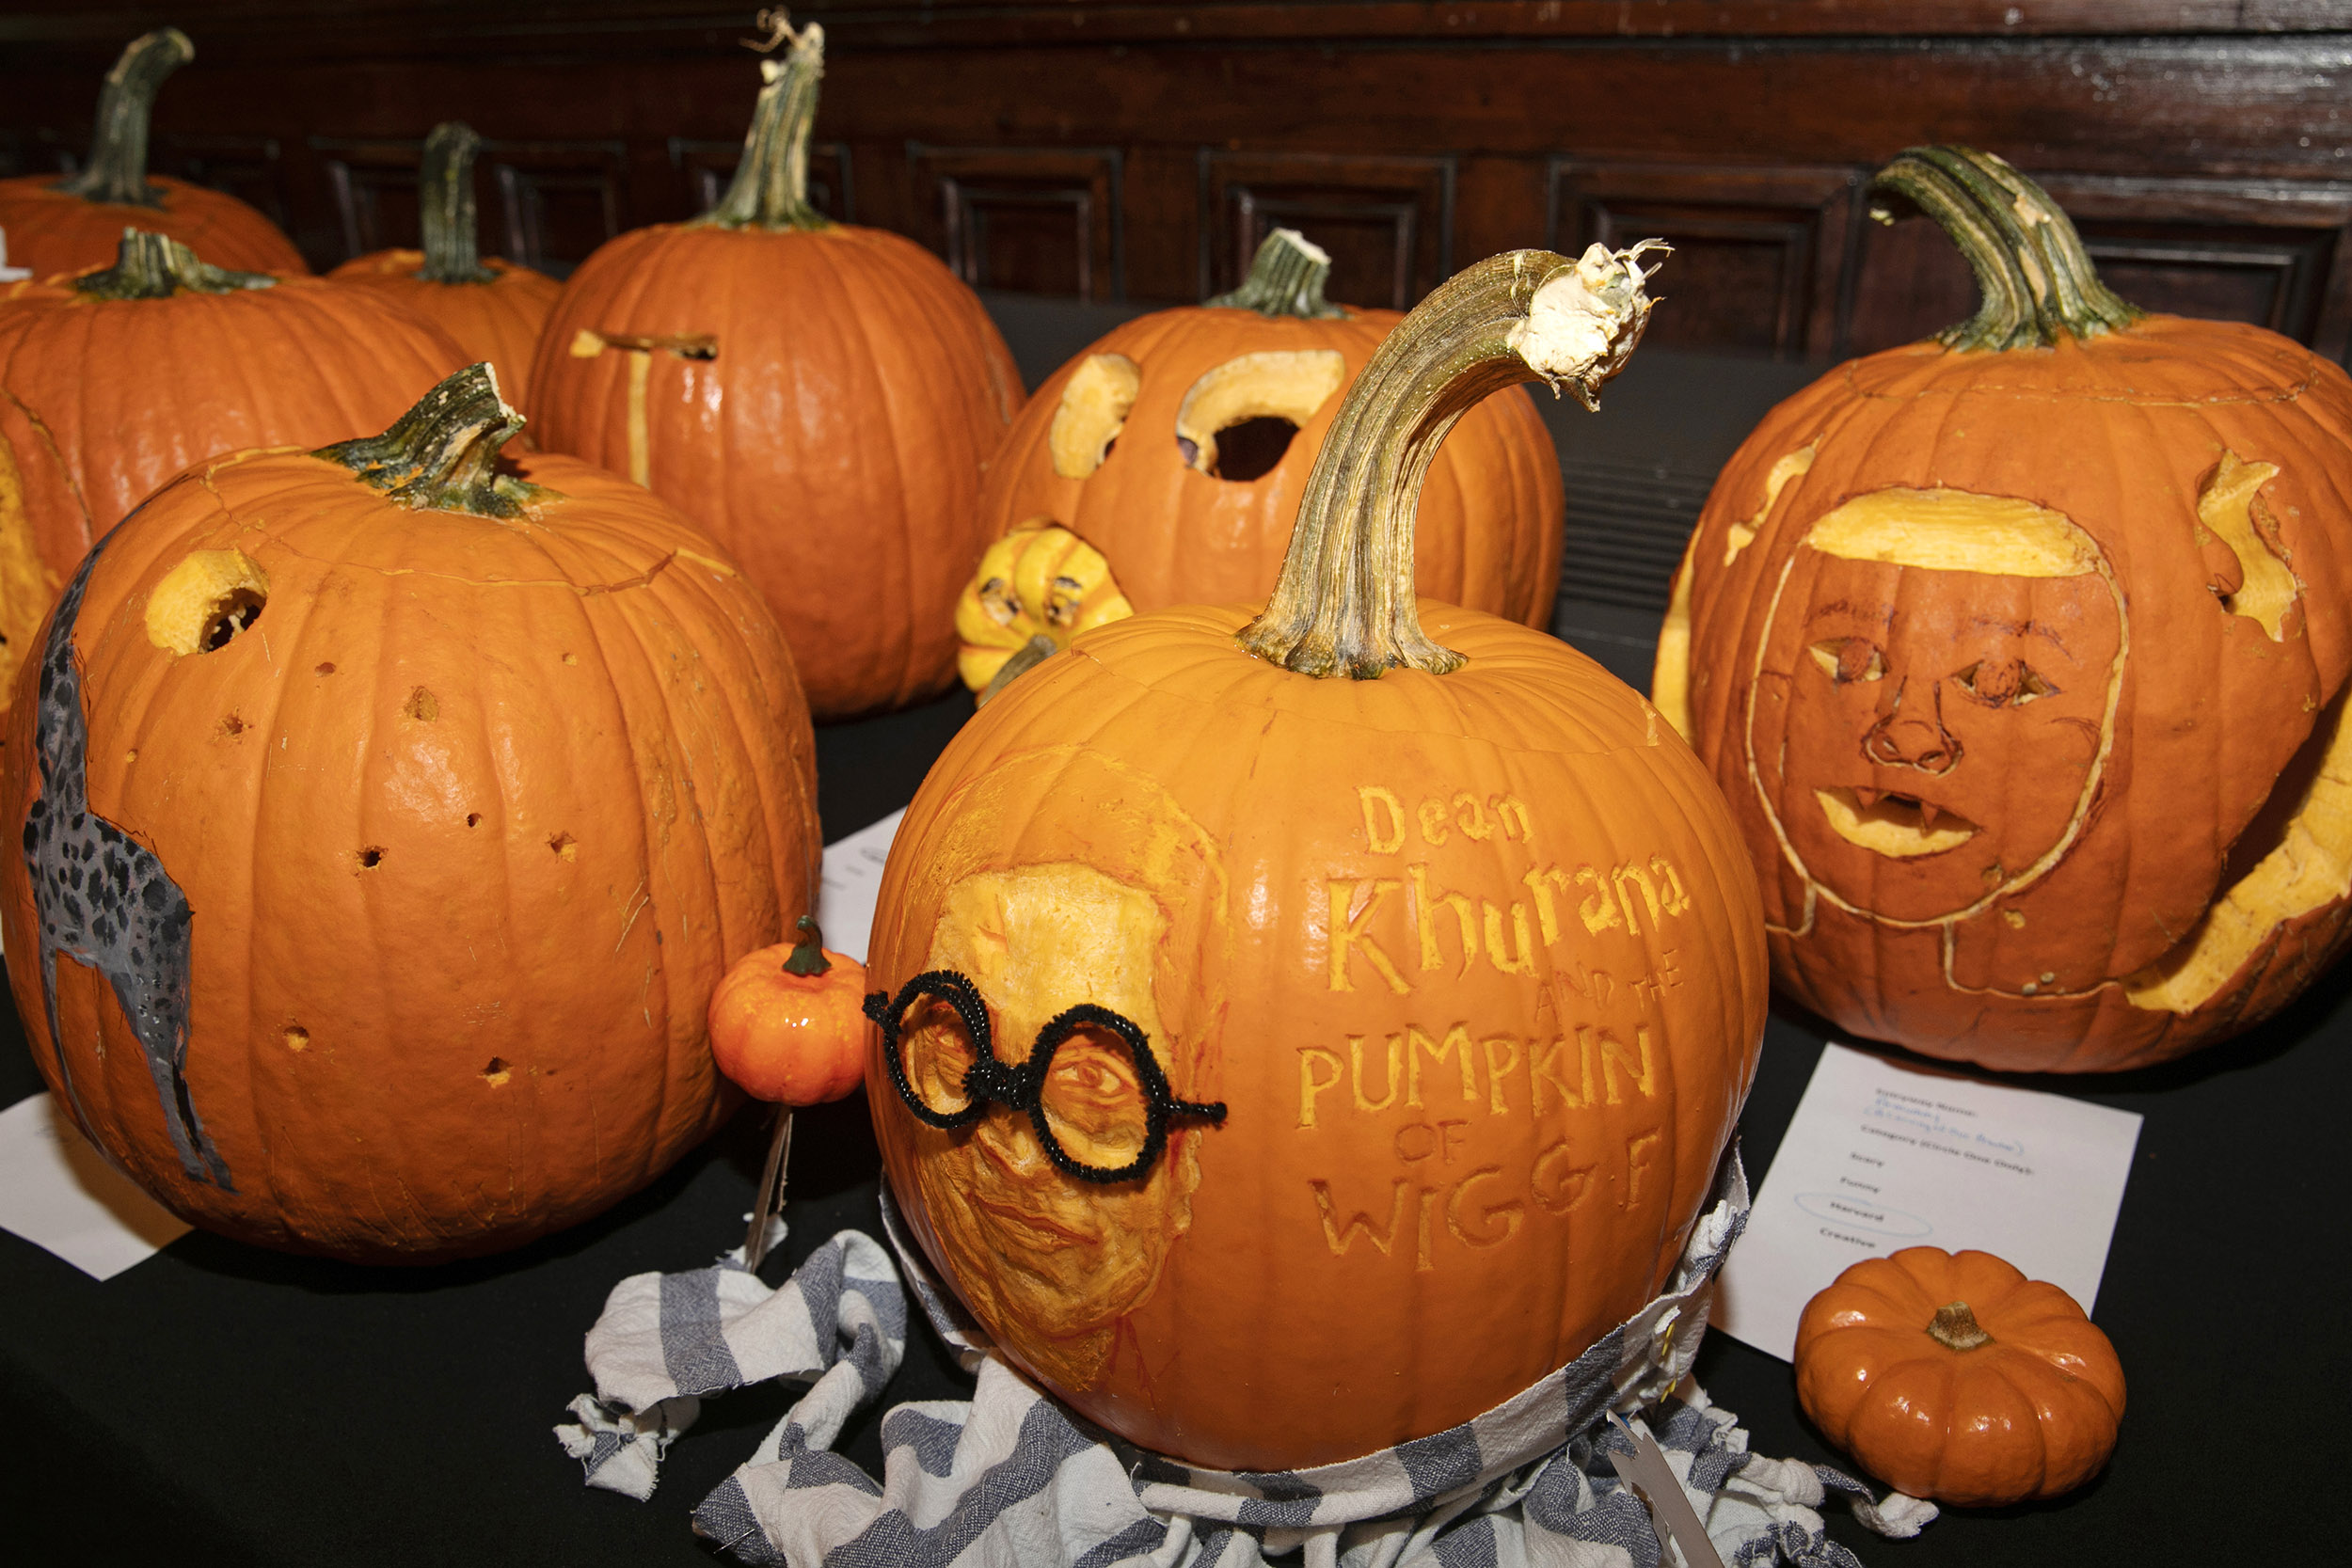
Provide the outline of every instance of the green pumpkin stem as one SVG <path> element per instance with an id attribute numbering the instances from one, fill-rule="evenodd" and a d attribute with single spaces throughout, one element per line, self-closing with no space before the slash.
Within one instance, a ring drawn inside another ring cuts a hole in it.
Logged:
<path id="1" fill-rule="evenodd" d="M 417 277 L 437 283 L 485 283 L 494 281 L 497 275 L 481 263 L 478 248 L 478 218 L 472 169 L 483 138 L 464 122 L 449 121 L 437 125 L 428 136 L 420 171 L 420 214 L 424 261 Z"/>
<path id="2" fill-rule="evenodd" d="M 1597 411 L 1598 387 L 1623 367 L 1641 337 L 1651 307 L 1639 258 L 1663 242 L 1645 241 L 1614 255 L 1596 244 L 1579 261 L 1541 250 L 1506 253 L 1475 264 L 1440 286 L 1386 338 L 1349 390 L 1311 471 L 1278 585 L 1264 610 L 1237 635 L 1245 650 L 1302 674 L 1373 679 L 1398 666 L 1443 675 L 1462 665 L 1463 656 L 1435 644 L 1422 630 L 1415 594 L 1414 518 L 1427 467 L 1452 425 L 1478 401 L 1508 386 L 1540 379 Z"/>
<path id="3" fill-rule="evenodd" d="M 813 917 L 804 914 L 797 920 L 796 927 L 802 934 L 783 965 L 784 972 L 800 976 L 812 976 L 828 973 L 833 966 L 823 954 L 821 931 Z"/>
<path id="4" fill-rule="evenodd" d="M 1994 1338 L 1981 1327 L 1966 1301 L 1955 1301 L 1938 1308 L 1926 1332 L 1939 1343 L 1957 1352 L 1967 1352 L 1992 1342 Z"/>
<path id="5" fill-rule="evenodd" d="M 153 99 L 164 81 L 195 55 L 191 40 L 176 27 L 167 27 L 145 34 L 129 44 L 103 82 L 90 156 L 83 170 L 56 184 L 56 189 L 98 203 L 160 207 L 163 193 L 147 182 L 149 143 Z"/>
<path id="6" fill-rule="evenodd" d="M 1939 332 L 1934 341 L 1958 351 L 2053 347 L 2063 338 L 2088 339 L 2128 326 L 2145 314 L 2102 283 L 2071 220 L 2046 192 L 1998 157 L 1963 145 L 1909 148 L 1872 179 L 1870 189 L 1904 197 L 1939 224 L 1967 260 L 1979 282 L 1982 301 L 1975 317 Z M 1873 218 L 1893 222 L 1885 209 L 1872 208 Z"/>
<path id="7" fill-rule="evenodd" d="M 278 280 L 272 276 L 222 269 L 200 261 L 187 245 L 162 234 L 126 228 L 119 246 L 117 263 L 111 268 L 87 273 L 74 279 L 73 287 L 79 293 L 108 300 L 164 299 L 183 292 L 218 294 L 273 287 Z"/>
<path id="8" fill-rule="evenodd" d="M 502 401 L 490 364 L 480 361 L 446 378 L 381 436 L 357 438 L 318 450 L 313 455 L 349 467 L 359 480 L 399 504 L 419 510 L 454 511 L 487 517 L 517 516 L 534 487 L 496 471 L 501 450 L 524 426 L 524 418 Z"/>
<path id="9" fill-rule="evenodd" d="M 771 30 L 767 41 L 754 46 L 771 49 L 789 43 L 785 58 L 761 60 L 763 82 L 741 159 L 727 189 L 714 208 L 692 220 L 693 225 L 738 229 L 817 230 L 830 227 L 830 221 L 806 201 L 809 148 L 823 70 L 823 28 L 814 22 L 793 31 L 783 9 L 760 12 L 760 23 Z"/>
<path id="10" fill-rule="evenodd" d="M 1328 254 L 1295 230 L 1278 228 L 1266 236 L 1253 259 L 1249 275 L 1237 289 L 1204 301 L 1206 306 L 1252 309 L 1265 316 L 1315 320 L 1345 318 L 1347 311 L 1327 303 L 1325 290 L 1330 264 Z"/>

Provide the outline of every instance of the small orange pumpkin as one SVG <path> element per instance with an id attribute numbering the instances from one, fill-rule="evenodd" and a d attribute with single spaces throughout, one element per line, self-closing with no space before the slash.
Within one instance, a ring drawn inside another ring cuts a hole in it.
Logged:
<path id="1" fill-rule="evenodd" d="M 518 405 L 527 402 L 529 373 L 541 328 L 563 287 L 554 277 L 501 258 L 480 259 L 472 167 L 482 138 L 469 127 L 453 120 L 437 126 L 427 139 L 419 182 L 422 249 L 386 249 L 352 259 L 327 274 L 328 280 L 373 289 L 443 328 L 470 358 L 493 363 L 503 395 Z"/>
<path id="2" fill-rule="evenodd" d="M 823 948 L 817 922 L 805 914 L 797 920 L 798 938 L 747 955 L 730 969 L 712 996 L 708 1016 L 712 1052 L 720 1071 L 750 1096 L 789 1107 L 816 1105 L 845 1098 L 862 1085 L 870 1025 L 864 1012 L 866 967 L 848 956 Z"/>
<path id="3" fill-rule="evenodd" d="M 720 538 L 767 595 L 789 637 L 813 710 L 821 720 L 904 705 L 942 690 L 955 680 L 954 604 L 989 538 L 977 511 L 982 468 L 1021 399 L 1019 372 L 975 293 L 919 245 L 885 230 L 832 223 L 806 203 L 807 150 L 822 69 L 822 28 L 813 24 L 794 34 L 771 12 L 787 58 L 761 62 L 766 83 L 735 179 L 717 207 L 691 222 L 639 229 L 600 246 L 569 279 L 544 333 L 532 373 L 533 427 L 546 448 L 584 456 L 644 483 Z"/>
<path id="4" fill-rule="evenodd" d="M 8 261 L 39 277 L 106 265 L 127 226 L 167 235 L 193 248 L 209 264 L 233 270 L 300 276 L 310 271 L 288 238 L 260 212 L 227 193 L 147 171 L 152 98 L 166 77 L 194 55 L 193 44 L 179 29 L 167 27 L 134 40 L 106 76 L 101 93 L 93 147 L 87 165 L 73 177 L 24 176 L 0 180 L 0 231 L 6 234 Z"/>
<path id="5" fill-rule="evenodd" d="M 1795 1000 L 1858 1034 L 2010 1071 L 2106 1071 L 2156 1062 L 2227 1037 L 2275 1012 L 2327 969 L 2352 932 L 2352 378 L 2310 349 L 2254 325 L 2144 315 L 2100 285 L 2072 225 L 2044 191 L 1999 159 L 1962 147 L 1907 151 L 1877 182 L 1934 214 L 1964 249 L 1985 290 L 1979 315 L 1941 337 L 1843 365 L 1771 413 L 1724 468 L 1692 539 L 1660 641 L 1654 694 L 1730 799 L 1764 886 L 1778 984 Z"/>
<path id="6" fill-rule="evenodd" d="M 1910 1495 L 1964 1506 L 1993 1506 L 2071 1492 L 2099 1471 L 2113 1451 L 2125 1402 L 2124 1377 L 2111 1343 L 2067 1293 L 1985 1252 L 1918 1246 L 1855 1263 L 1809 1302 L 1800 1321 L 1794 1359 L 1800 1402 L 1822 1433 L 1879 1479 Z"/>
<path id="7" fill-rule="evenodd" d="M 1508 620 L 1414 596 L 1415 485 L 1455 416 L 1498 387 L 1543 376 L 1587 398 L 1629 354 L 1648 310 L 1639 265 L 1596 247 L 1581 261 L 1533 251 L 1489 259 L 1442 286 L 1382 342 L 1323 443 L 1272 602 L 1161 610 L 1097 627 L 1005 689 L 951 741 L 906 814 L 884 870 L 868 963 L 879 1031 L 866 1087 L 892 1191 L 927 1255 L 1013 1361 L 1090 1418 L 1149 1449 L 1219 1468 L 1280 1469 L 1352 1458 L 1467 1420 L 1570 1361 L 1653 1297 L 1679 1258 L 1753 1076 L 1767 981 L 1757 897 L 1733 827 L 1697 762 L 1647 704 L 1569 646 Z"/>
<path id="8" fill-rule="evenodd" d="M 1294 230 L 1278 230 L 1263 244 L 1243 288 L 1201 305 L 1159 311 L 1118 327 L 1054 374 L 1023 410 L 989 469 L 980 512 L 992 537 L 1055 524 L 1106 559 L 1110 588 L 1139 610 L 1263 596 L 1274 587 L 1309 475 L 1349 388 L 1401 314 L 1326 303 L 1327 255 Z M 1547 625 L 1557 594 L 1563 535 L 1563 490 L 1554 445 L 1524 388 L 1509 388 L 1467 411 L 1435 455 L 1415 516 L 1416 588 L 1420 594 L 1535 626 Z M 977 631 L 976 613 L 1009 626 L 1012 584 L 984 567 L 965 593 L 958 617 Z M 984 687 L 996 661 L 966 659 L 966 684 Z M 966 649 L 988 650 L 1003 641 L 966 632 Z M 1071 628 L 1041 629 L 1067 646 Z"/>
<path id="9" fill-rule="evenodd" d="M 113 267 L 0 288 L 0 495 L 15 494 L 16 505 L 0 504 L 0 676 L 14 670 L 60 586 L 92 545 L 160 484 L 191 463 L 233 449 L 279 445 L 313 446 L 390 423 L 425 391 L 467 362 L 464 352 L 439 329 L 406 311 L 312 278 L 282 279 L 212 267 L 177 241 L 134 230 L 119 235 Z"/>
<path id="10" fill-rule="evenodd" d="M 0 764 L 0 807 L 24 852 L 0 858 L 0 915 L 16 1004 L 44 1076 L 81 1128 L 142 1186 L 192 1223 L 265 1245 L 370 1261 L 428 1261 L 508 1248 L 596 1213 L 653 1178 L 715 1127 L 730 1105 L 707 1043 L 708 998 L 729 964 L 809 907 L 818 857 L 811 733 L 784 641 L 756 593 L 706 536 L 644 489 L 577 460 L 538 454 L 520 477 L 499 470 L 499 449 L 521 424 L 480 365 L 445 381 L 381 437 L 213 457 L 161 489 L 87 556 L 24 664 Z"/>

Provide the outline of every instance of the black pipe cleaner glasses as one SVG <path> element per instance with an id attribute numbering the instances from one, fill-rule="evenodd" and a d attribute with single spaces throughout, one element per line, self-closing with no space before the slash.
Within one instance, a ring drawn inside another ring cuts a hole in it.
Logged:
<path id="1" fill-rule="evenodd" d="M 1144 1177 L 1164 1153 L 1170 1118 L 1181 1116 L 1220 1123 L 1227 1113 L 1224 1103 L 1194 1103 L 1175 1098 L 1142 1030 L 1125 1016 L 1089 1002 L 1069 1007 L 1043 1025 L 1025 1061 L 1008 1067 L 994 1053 L 987 1007 L 974 983 L 958 972 L 944 970 L 917 974 L 893 997 L 882 991 L 867 995 L 864 1008 L 880 1027 L 894 1085 L 911 1112 L 925 1124 L 946 1131 L 972 1123 L 986 1114 L 990 1101 L 1028 1115 L 1046 1155 L 1065 1175 L 1106 1184 Z M 931 1015 L 908 1029 L 907 1010 L 923 998 L 946 1004 L 954 1022 Z"/>

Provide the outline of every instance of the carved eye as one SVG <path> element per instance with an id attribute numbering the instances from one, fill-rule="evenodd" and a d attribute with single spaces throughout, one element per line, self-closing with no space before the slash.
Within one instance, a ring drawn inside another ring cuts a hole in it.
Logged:
<path id="1" fill-rule="evenodd" d="M 1886 670 L 1881 651 L 1875 644 L 1863 638 L 1829 639 L 1813 644 L 1810 651 L 1817 664 L 1838 685 L 1853 681 L 1877 681 L 1884 676 Z"/>
<path id="2" fill-rule="evenodd" d="M 1991 707 L 2020 706 L 2042 698 L 2058 694 L 2058 689 L 2021 660 L 1980 660 L 1955 673 L 1951 678 L 1976 700 Z"/>
<path id="3" fill-rule="evenodd" d="M 1255 482 L 1279 465 L 1298 429 L 1345 383 L 1345 358 L 1333 349 L 1253 352 L 1229 360 L 1204 373 L 1189 388 L 1178 411 L 1175 433 L 1179 451 L 1187 466 L 1216 478 L 1236 483 Z"/>

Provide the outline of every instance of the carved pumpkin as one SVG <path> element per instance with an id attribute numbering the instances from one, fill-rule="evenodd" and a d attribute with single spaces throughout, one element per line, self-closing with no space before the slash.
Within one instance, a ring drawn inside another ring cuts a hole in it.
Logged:
<path id="1" fill-rule="evenodd" d="M 1018 372 L 975 294 L 929 252 L 895 233 L 829 222 L 805 201 L 807 149 L 822 67 L 822 29 L 812 24 L 794 35 L 777 20 L 787 58 L 761 62 L 767 78 L 740 166 L 719 206 L 692 221 L 637 230 L 601 246 L 570 278 L 543 336 L 532 377 L 533 424 L 544 446 L 596 461 L 648 485 L 722 540 L 767 595 L 787 632 L 814 713 L 824 719 L 914 702 L 954 681 L 953 606 L 989 538 L 977 512 L 981 469 L 1021 398 Z"/>
<path id="2" fill-rule="evenodd" d="M 437 126 L 427 139 L 419 182 L 421 249 L 386 249 L 352 259 L 326 275 L 331 282 L 363 285 L 442 327 L 471 359 L 492 362 L 504 395 L 518 405 L 526 402 L 529 373 L 541 328 L 563 287 L 552 277 L 500 258 L 480 259 L 472 167 L 482 138 L 469 127 L 453 120 Z"/>
<path id="3" fill-rule="evenodd" d="M 1874 1475 L 1907 1494 L 1964 1506 L 1994 1506 L 2068 1493 L 2096 1475 L 2113 1451 L 2125 1402 L 2124 1377 L 2111 1343 L 2067 1293 L 1987 1253 L 1919 1246 L 1855 1263 L 1808 1303 L 1799 1323 L 1795 1366 L 1800 1403 L 1822 1433 Z"/>
<path id="4" fill-rule="evenodd" d="M 1966 149 L 1909 151 L 1878 179 L 1940 218 L 1966 252 L 1986 292 L 1979 317 L 1937 339 L 1848 363 L 1774 410 L 1725 467 L 1694 533 L 1660 644 L 1655 694 L 1731 798 L 1764 886 L 1777 981 L 1846 1030 L 2011 1070 L 2110 1070 L 2172 1056 L 2237 1032 L 2279 1008 L 2333 959 L 2352 905 L 2352 745 L 2341 702 L 2352 658 L 2352 553 L 2344 548 L 2352 381 L 2312 351 L 2255 326 L 2142 315 L 2100 286 L 2063 212 L 2005 162 Z"/>
<path id="5" fill-rule="evenodd" d="M 134 230 L 121 234 L 113 268 L 0 288 L 0 675 L 15 671 L 61 584 L 93 543 L 155 488 L 193 461 L 240 447 L 317 444 L 389 424 L 430 387 L 467 363 L 463 351 L 429 323 L 315 279 L 278 279 L 211 267 L 176 241 Z"/>
<path id="6" fill-rule="evenodd" d="M 28 268 L 36 277 L 106 265 L 127 226 L 169 236 L 193 248 L 208 263 L 227 269 L 300 276 L 310 271 L 288 238 L 260 212 L 227 193 L 147 172 L 150 126 L 154 94 L 167 76 L 195 55 L 192 43 L 179 29 L 167 27 L 134 40 L 103 80 L 89 163 L 73 176 L 35 175 L 0 180 L 0 231 L 5 231 L 8 264 Z"/>
<path id="7" fill-rule="evenodd" d="M 641 488 L 571 458 L 533 457 L 521 481 L 492 467 L 518 422 L 480 365 L 448 380 L 384 436 L 324 449 L 233 452 L 192 467 L 97 545 L 70 583 L 20 679 L 0 768 L 0 799 L 25 848 L 0 863 L 0 910 L 15 998 L 42 1072 L 85 1132 L 148 1190 L 192 1223 L 266 1245 L 373 1261 L 424 1261 L 507 1248 L 595 1213 L 654 1177 L 714 1127 L 727 1106 L 707 1041 L 705 1009 L 724 969 L 809 907 L 818 857 L 811 736 L 784 641 L 755 591 L 702 533 Z"/>
<path id="8" fill-rule="evenodd" d="M 1058 372 L 1025 406 L 989 471 L 980 511 L 993 535 L 1054 525 L 1071 531 L 1108 561 L 1105 593 L 1121 595 L 1138 610 L 1264 595 L 1275 583 L 1310 471 L 1350 385 L 1400 318 L 1397 312 L 1329 306 L 1323 295 L 1328 258 L 1293 230 L 1278 230 L 1263 243 L 1245 286 L 1204 305 L 1160 311 L 1119 327 Z M 1470 409 L 1437 453 L 1422 492 L 1415 531 L 1420 593 L 1536 626 L 1548 625 L 1557 594 L 1565 503 L 1551 439 L 1525 389 L 1513 388 Z M 1021 644 L 976 635 L 975 610 L 1009 626 L 1009 584 L 982 567 L 958 612 L 968 650 Z M 977 690 L 994 673 L 993 662 L 966 657 L 963 678 Z M 1066 647 L 1072 628 L 1039 628 Z"/>
<path id="9" fill-rule="evenodd" d="M 1564 1365 L 1648 1301 L 1674 1267 L 1752 1079 L 1767 978 L 1756 895 L 1732 825 L 1699 765 L 1650 706 L 1569 646 L 1507 620 L 1414 596 L 1414 486 L 1454 416 L 1497 387 L 1543 376 L 1585 397 L 1621 364 L 1647 314 L 1640 266 L 1596 247 L 1579 263 L 1537 251 L 1493 258 L 1442 286 L 1380 346 L 1323 444 L 1273 602 L 1152 611 L 1089 630 L 977 713 L 935 765 L 898 832 L 878 899 L 868 1006 L 882 1026 L 866 1085 L 891 1187 L 919 1244 L 1010 1357 L 1080 1412 L 1147 1448 L 1213 1466 L 1265 1469 L 1337 1461 L 1462 1422 Z"/>

